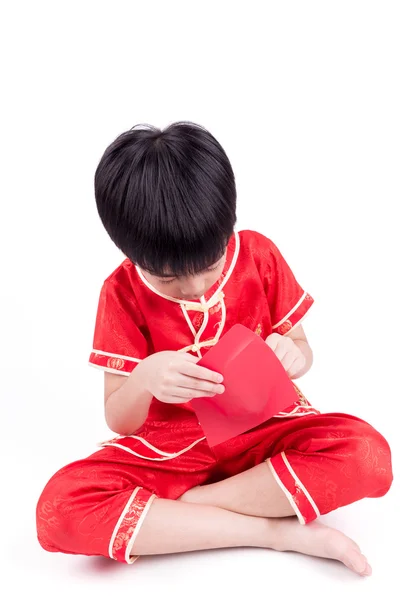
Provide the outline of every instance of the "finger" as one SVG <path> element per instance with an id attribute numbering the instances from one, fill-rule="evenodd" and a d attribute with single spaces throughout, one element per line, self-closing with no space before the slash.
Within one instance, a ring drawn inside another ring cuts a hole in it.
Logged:
<path id="1" fill-rule="evenodd" d="M 280 336 L 275 352 L 278 358 L 282 361 L 284 357 L 287 353 L 293 354 L 297 357 L 299 350 L 290 337 Z"/>
<path id="2" fill-rule="evenodd" d="M 221 383 L 223 380 L 223 376 L 220 374 L 203 367 L 194 364 L 188 363 L 184 363 L 180 369 L 180 373 L 184 375 L 198 379 L 216 383 Z"/>
<path id="3" fill-rule="evenodd" d="M 181 353 L 182 357 L 190 363 L 192 363 L 196 364 L 200 359 L 200 358 L 188 353 Z"/>
<path id="4" fill-rule="evenodd" d="M 287 372 L 290 377 L 291 377 L 297 374 L 304 366 L 305 361 L 303 357 L 298 357 L 293 363 L 289 370 Z"/>
<path id="5" fill-rule="evenodd" d="M 213 393 L 214 394 L 220 394 L 224 393 L 225 389 L 223 385 L 211 383 L 211 382 L 202 379 L 198 379 L 191 377 L 183 375 L 176 379 L 176 385 L 182 388 L 194 389 Z"/>
<path id="6" fill-rule="evenodd" d="M 184 388 L 177 388 L 175 393 L 177 397 L 182 397 L 186 398 L 186 402 L 187 401 L 194 398 L 210 397 L 214 397 L 217 395 L 212 392 L 203 391 L 203 390 Z"/>
<path id="7" fill-rule="evenodd" d="M 185 398 L 181 396 L 162 396 L 159 398 L 157 398 L 159 401 L 167 404 L 181 404 L 186 403 L 192 398 Z"/>
<path id="8" fill-rule="evenodd" d="M 267 337 L 266 342 L 269 347 L 275 352 L 275 350 L 280 340 L 281 336 L 277 334 L 271 334 L 271 335 Z"/>
<path id="9" fill-rule="evenodd" d="M 288 352 L 286 347 L 285 344 L 281 343 L 276 347 L 275 351 L 274 351 L 278 359 L 279 359 L 282 363 L 284 358 L 287 353 Z"/>
<path id="10" fill-rule="evenodd" d="M 298 357 L 294 357 L 292 353 L 289 352 L 285 354 L 285 355 L 281 361 L 282 366 L 284 367 L 287 372 L 292 366 L 294 364 Z"/>
<path id="11" fill-rule="evenodd" d="M 161 402 L 171 404 L 182 404 L 188 402 L 194 398 L 207 397 L 212 397 L 216 395 L 211 393 L 197 390 L 192 390 L 185 388 L 175 388 L 174 393 L 166 396 L 161 396 L 159 399 Z"/>

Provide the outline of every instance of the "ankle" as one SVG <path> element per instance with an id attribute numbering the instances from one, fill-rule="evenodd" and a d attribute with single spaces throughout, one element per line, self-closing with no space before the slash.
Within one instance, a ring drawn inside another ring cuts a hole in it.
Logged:
<path id="1" fill-rule="evenodd" d="M 267 518 L 263 519 L 265 524 L 266 547 L 267 547 L 273 550 L 281 552 L 285 550 L 286 546 L 285 539 L 285 523 L 290 517 L 284 518 Z"/>

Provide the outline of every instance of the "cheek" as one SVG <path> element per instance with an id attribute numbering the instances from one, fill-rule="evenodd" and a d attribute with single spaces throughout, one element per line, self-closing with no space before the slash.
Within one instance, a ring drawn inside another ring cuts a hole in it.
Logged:
<path id="1" fill-rule="evenodd" d="M 147 280 L 156 290 L 162 294 L 173 297 L 179 293 L 179 289 L 176 283 L 174 282 L 168 285 L 161 284 L 157 278 L 151 275 L 146 273 L 145 276 Z"/>
<path id="2" fill-rule="evenodd" d="M 213 273 L 210 274 L 212 275 L 210 278 L 210 283 L 209 287 L 212 287 L 221 277 L 223 272 L 223 268 L 222 266 L 219 270 Z"/>

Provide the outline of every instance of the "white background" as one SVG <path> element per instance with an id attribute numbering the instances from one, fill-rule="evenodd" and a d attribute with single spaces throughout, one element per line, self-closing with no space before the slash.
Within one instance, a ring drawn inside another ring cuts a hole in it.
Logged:
<path id="1" fill-rule="evenodd" d="M 103 374 L 87 365 L 101 283 L 123 259 L 103 230 L 96 211 L 93 193 L 93 173 L 106 146 L 121 132 L 143 121 L 162 127 L 176 120 L 191 120 L 206 126 L 225 148 L 236 172 L 240 228 L 258 229 L 276 242 L 302 284 L 317 300 L 304 325 L 315 354 L 314 368 L 298 383 L 311 402 L 322 410 L 350 412 L 368 420 L 391 441 L 396 469 L 399 423 L 399 229 L 395 216 L 399 198 L 400 86 L 399 4 L 395 1 L 209 2 L 99 2 L 10 2 L 4 2 L 0 34 L 2 63 L 1 88 L 1 346 L 0 350 L 2 427 L 1 496 L 1 587 L 9 586 L 6 598 L 20 598 L 27 594 L 48 598 L 70 598 L 75 590 L 101 598 L 126 594 L 135 598 L 248 597 L 346 598 L 398 597 L 399 488 L 396 482 L 385 499 L 361 501 L 324 519 L 356 539 L 370 559 L 375 575 L 363 581 L 339 564 L 297 555 L 258 550 L 232 550 L 139 560 L 133 567 L 98 559 L 44 553 L 35 539 L 35 504 L 48 478 L 64 464 L 94 452 L 96 442 L 109 436 L 103 417 Z"/>

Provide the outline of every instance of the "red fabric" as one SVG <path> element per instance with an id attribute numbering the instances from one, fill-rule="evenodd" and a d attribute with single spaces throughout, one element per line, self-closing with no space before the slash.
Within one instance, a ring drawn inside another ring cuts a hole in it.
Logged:
<path id="1" fill-rule="evenodd" d="M 127 258 L 104 282 L 100 295 L 93 344 L 93 350 L 88 361 L 95 366 L 128 375 L 140 360 L 153 353 L 168 350 L 180 350 L 194 344 L 194 338 L 179 303 L 168 300 L 156 294 L 144 284 L 134 265 Z M 206 293 L 205 300 L 209 301 L 217 291 L 224 292 L 227 318 L 222 335 L 236 324 L 242 324 L 265 339 L 271 332 L 287 333 L 301 320 L 313 303 L 311 296 L 305 293 L 278 249 L 271 240 L 256 232 L 244 231 L 232 237 L 228 245 L 226 264 L 221 279 Z M 200 341 L 212 339 L 221 320 L 221 303 L 217 302 L 208 312 L 208 322 Z M 190 319 L 196 331 L 200 329 L 204 316 L 203 312 L 194 310 L 196 306 L 201 307 L 200 302 L 191 302 Z M 234 268 L 228 280 L 223 283 L 235 257 L 238 242 L 240 248 Z M 205 354 L 209 348 L 201 348 L 201 355 Z"/>
<path id="2" fill-rule="evenodd" d="M 306 523 L 317 516 L 313 504 L 321 515 L 365 497 L 377 497 L 386 493 L 392 481 L 391 460 L 388 444 L 380 434 L 364 421 L 345 414 L 307 415 L 300 418 L 274 418 L 257 428 L 210 450 L 204 439 L 186 453 L 172 459 L 156 462 L 137 457 L 115 446 L 105 447 L 88 458 L 70 464 L 54 475 L 45 488 L 37 506 L 37 526 L 39 541 L 47 551 L 108 556 L 124 562 L 154 494 L 162 498 L 176 499 L 193 486 L 221 480 L 247 470 L 271 457 L 271 467 L 301 520 Z M 147 422 L 137 434 L 165 452 L 176 452 L 198 439 L 201 431 L 194 415 L 177 408 L 175 418 L 167 422 Z M 160 458 L 160 454 L 144 447 L 141 441 L 126 437 L 119 441 L 125 448 L 152 458 Z"/>

